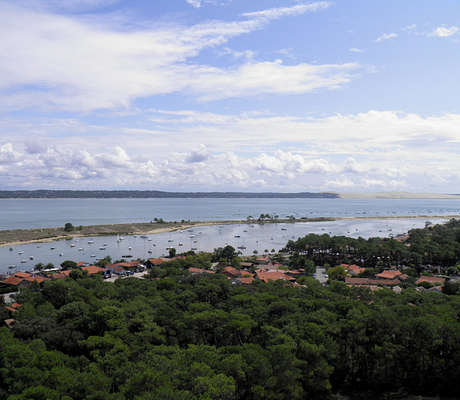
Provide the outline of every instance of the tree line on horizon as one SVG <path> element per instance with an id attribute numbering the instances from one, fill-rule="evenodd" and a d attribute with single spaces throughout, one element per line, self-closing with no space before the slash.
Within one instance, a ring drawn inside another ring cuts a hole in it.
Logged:
<path id="1" fill-rule="evenodd" d="M 339 198 L 339 194 L 327 192 L 318 193 L 312 192 L 287 193 L 267 192 L 175 192 L 151 190 L 2 190 L 0 193 L 0 199 L 15 198 L 52 198 L 56 199 L 61 198 Z"/>

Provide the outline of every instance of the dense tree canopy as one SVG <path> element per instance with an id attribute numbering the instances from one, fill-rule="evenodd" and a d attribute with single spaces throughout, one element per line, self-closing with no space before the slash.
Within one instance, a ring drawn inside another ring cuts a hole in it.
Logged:
<path id="1" fill-rule="evenodd" d="M 42 290 L 31 288 L 23 291 L 18 299 L 23 305 L 15 315 L 17 322 L 13 329 L 0 328 L 0 399 L 238 399 L 327 399 L 337 392 L 361 395 L 365 398 L 378 398 L 373 393 L 401 393 L 458 395 L 460 391 L 460 296 L 429 293 L 422 294 L 410 289 L 399 296 L 386 289 L 373 294 L 366 289 L 351 289 L 339 281 L 326 288 L 311 278 L 305 277 L 306 287 L 292 287 L 284 282 L 265 283 L 257 282 L 248 286 L 236 286 L 223 276 L 208 274 L 193 276 L 186 271 L 186 265 L 207 266 L 210 262 L 209 256 L 201 255 L 171 262 L 156 273 L 163 278 L 154 280 L 124 279 L 109 284 L 100 278 L 79 276 L 73 279 L 46 282 Z"/>
<path id="2" fill-rule="evenodd" d="M 445 267 L 455 266 L 460 259 L 460 220 L 453 219 L 446 224 L 430 226 L 423 229 L 414 229 L 409 231 L 408 239 L 403 242 L 388 238 L 371 238 L 366 240 L 362 238 L 355 239 L 349 237 L 310 234 L 295 241 L 289 241 L 286 247 L 287 251 L 300 255 L 304 255 L 321 265 L 327 264 L 336 265 L 346 262 L 355 263 L 365 267 L 387 267 L 391 265 L 405 265 L 418 267 L 422 264 L 433 264 Z"/>

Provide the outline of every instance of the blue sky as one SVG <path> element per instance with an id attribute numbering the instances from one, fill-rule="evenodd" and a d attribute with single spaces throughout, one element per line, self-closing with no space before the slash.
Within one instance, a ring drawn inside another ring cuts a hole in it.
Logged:
<path id="1" fill-rule="evenodd" d="M 458 69 L 460 58 L 460 5 L 458 1 L 400 0 L 385 1 L 351 0 L 305 2 L 298 0 L 171 0 L 165 1 L 67 0 L 22 0 L 0 3 L 0 189 L 39 188 L 288 191 L 333 191 L 356 192 L 395 191 L 460 193 L 460 114 Z"/>

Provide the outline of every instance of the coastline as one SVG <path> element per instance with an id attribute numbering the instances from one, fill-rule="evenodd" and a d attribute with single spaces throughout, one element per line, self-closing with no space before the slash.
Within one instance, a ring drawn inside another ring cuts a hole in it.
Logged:
<path id="1" fill-rule="evenodd" d="M 80 230 L 76 230 L 69 232 L 65 232 L 63 228 L 42 228 L 28 229 L 8 230 L 0 231 L 0 247 L 13 246 L 37 243 L 47 243 L 62 240 L 69 240 L 76 238 L 97 236 L 138 235 L 148 235 L 171 232 L 198 227 L 206 226 L 225 225 L 252 224 L 267 224 L 323 222 L 363 220 L 417 219 L 460 219 L 460 215 L 418 215 L 416 216 L 366 216 L 344 217 L 325 217 L 302 219 L 288 219 L 266 220 L 262 221 L 254 220 L 225 220 L 203 221 L 194 221 L 179 223 L 166 223 L 162 224 L 152 223 L 143 223 L 100 225 L 85 226 Z"/>

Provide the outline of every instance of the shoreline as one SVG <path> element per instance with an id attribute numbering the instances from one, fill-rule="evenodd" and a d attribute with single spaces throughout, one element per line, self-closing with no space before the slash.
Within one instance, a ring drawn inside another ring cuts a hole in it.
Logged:
<path id="1" fill-rule="evenodd" d="M 297 223 L 322 222 L 365 220 L 415 219 L 460 219 L 460 215 L 419 215 L 415 216 L 365 216 L 343 217 L 324 217 L 290 220 L 292 219 L 283 219 L 259 221 L 257 220 L 224 220 L 202 221 L 194 221 L 179 223 L 165 223 L 163 224 L 141 223 L 85 226 L 80 230 L 65 232 L 63 228 L 41 228 L 9 230 L 0 231 L 0 247 L 13 246 L 37 243 L 46 243 L 63 240 L 70 240 L 75 238 L 105 236 L 130 235 L 151 235 L 178 231 L 195 227 L 223 225 L 256 224 L 274 224 Z M 20 239 L 21 236 L 28 238 Z"/>

